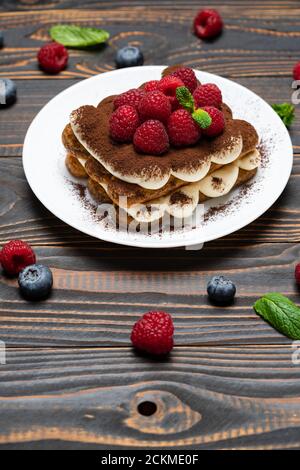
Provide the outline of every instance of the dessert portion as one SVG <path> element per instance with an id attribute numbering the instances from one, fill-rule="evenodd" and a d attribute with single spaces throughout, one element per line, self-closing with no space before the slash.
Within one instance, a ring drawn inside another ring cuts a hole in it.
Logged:
<path id="1" fill-rule="evenodd" d="M 192 69 L 175 66 L 163 70 L 162 79 L 149 81 L 138 89 L 133 89 L 116 96 L 110 96 L 101 101 L 98 106 L 83 106 L 71 113 L 70 122 L 63 131 L 62 139 L 67 152 L 66 165 L 72 176 L 88 179 L 87 185 L 92 196 L 99 202 L 111 202 L 126 211 L 129 216 L 140 222 L 149 222 L 160 219 L 166 212 L 175 217 L 182 218 L 192 214 L 198 203 L 227 194 L 235 187 L 249 181 L 255 174 L 260 162 L 260 155 L 257 149 L 258 136 L 253 126 L 248 122 L 233 118 L 231 109 L 223 102 L 221 90 L 214 84 L 200 84 Z"/>

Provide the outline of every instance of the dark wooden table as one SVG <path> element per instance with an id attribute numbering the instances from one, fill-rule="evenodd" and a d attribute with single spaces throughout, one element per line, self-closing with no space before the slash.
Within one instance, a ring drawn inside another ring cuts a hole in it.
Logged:
<path id="1" fill-rule="evenodd" d="M 291 130 L 295 156 L 293 173 L 285 192 L 270 210 L 248 227 L 223 239 L 206 244 L 202 251 L 132 249 L 99 241 L 73 230 L 49 213 L 32 194 L 25 180 L 21 159 L 24 136 L 33 117 L 50 98 L 79 80 L 113 69 L 115 49 L 127 43 L 138 44 L 143 48 L 147 64 L 184 64 L 228 77 L 250 88 L 271 103 L 291 100 L 292 65 L 299 59 L 300 5 L 297 0 L 206 1 L 223 15 L 226 25 L 225 33 L 213 43 L 203 43 L 191 34 L 192 19 L 202 1 L 133 1 L 3 0 L 0 7 L 0 27 L 5 33 L 5 48 L 0 51 L 0 76 L 17 80 L 19 99 L 15 106 L 0 111 L 0 245 L 13 238 L 25 239 L 34 247 L 41 262 L 50 266 L 54 272 L 55 288 L 49 301 L 35 304 L 21 300 L 15 281 L 1 275 L 0 339 L 6 343 L 7 364 L 0 367 L 0 448 L 101 449 L 123 448 L 258 449 L 300 448 L 300 366 L 292 363 L 292 344 L 254 314 L 252 305 L 259 296 L 269 291 L 280 291 L 299 303 L 299 293 L 294 283 L 293 271 L 295 262 L 299 261 L 300 217 L 300 128 L 298 119 Z M 36 59 L 37 50 L 48 38 L 49 25 L 65 22 L 104 27 L 112 33 L 109 45 L 101 52 L 72 51 L 69 68 L 56 77 L 49 77 L 38 70 Z M 176 330 L 176 347 L 169 359 L 158 361 L 143 358 L 132 351 L 129 339 L 132 324 L 149 309 L 163 309 L 173 314 Z M 207 302 L 206 283 L 217 272 L 227 275 L 237 283 L 238 293 L 234 306 L 228 309 L 216 308 Z M 156 403 L 157 411 L 150 417 L 139 414 L 138 405 L 145 401 Z"/>

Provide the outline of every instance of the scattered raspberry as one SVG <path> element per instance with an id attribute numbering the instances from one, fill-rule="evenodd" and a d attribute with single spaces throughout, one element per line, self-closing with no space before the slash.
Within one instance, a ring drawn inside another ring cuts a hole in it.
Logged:
<path id="1" fill-rule="evenodd" d="M 52 74 L 56 74 L 65 69 L 67 65 L 69 55 L 67 49 L 62 45 L 54 42 L 54 43 L 47 44 L 40 49 L 38 53 L 38 61 L 41 68 L 46 72 Z"/>
<path id="2" fill-rule="evenodd" d="M 219 109 L 222 103 L 222 94 L 219 88 L 215 84 L 209 83 L 208 84 L 204 84 L 197 87 L 193 94 L 194 99 L 197 107 L 209 106 L 213 106 Z"/>
<path id="3" fill-rule="evenodd" d="M 199 140 L 201 136 L 201 129 L 199 125 L 194 121 L 191 115 L 187 110 L 183 109 L 179 109 L 172 113 L 169 119 L 168 124 L 168 131 L 169 137 L 171 144 L 177 147 L 187 146 L 195 144 Z"/>
<path id="4" fill-rule="evenodd" d="M 0 254 L 0 261 L 3 268 L 6 273 L 10 275 L 16 275 L 20 273 L 24 268 L 30 265 L 35 264 L 36 260 L 35 254 L 31 247 L 26 243 L 20 240 L 13 240 L 5 244 Z"/>
<path id="5" fill-rule="evenodd" d="M 115 141 L 123 143 L 132 141 L 134 134 L 140 123 L 139 117 L 137 111 L 134 107 L 127 105 L 123 105 L 118 108 L 112 114 L 109 121 L 109 129 L 110 135 Z"/>
<path id="6" fill-rule="evenodd" d="M 202 39 L 208 39 L 213 38 L 220 34 L 223 28 L 223 22 L 221 17 L 217 11 L 212 9 L 207 9 L 205 10 L 199 11 L 194 20 L 194 31 L 197 36 Z"/>
<path id="7" fill-rule="evenodd" d="M 157 90 L 158 88 L 158 86 L 159 80 L 154 80 L 147 82 L 144 86 L 144 90 L 146 93 Z"/>
<path id="8" fill-rule="evenodd" d="M 212 106 L 207 106 L 202 108 L 204 110 L 211 116 L 212 120 L 211 126 L 203 130 L 203 134 L 206 136 L 210 137 L 214 137 L 222 133 L 224 129 L 225 125 L 225 122 L 223 113 L 218 109 Z"/>
<path id="9" fill-rule="evenodd" d="M 294 67 L 293 72 L 293 76 L 295 80 L 300 80 L 300 62 L 298 62 Z"/>
<path id="10" fill-rule="evenodd" d="M 169 149 L 169 140 L 168 135 L 164 126 L 160 121 L 156 120 L 148 120 L 143 123 L 135 132 L 133 142 L 135 147 L 137 151 L 144 153 L 155 155 L 159 155 L 165 152 Z"/>
<path id="11" fill-rule="evenodd" d="M 158 88 L 162 93 L 166 95 L 169 99 L 173 110 L 178 108 L 179 104 L 176 97 L 176 89 L 181 86 L 185 86 L 182 80 L 174 76 L 170 75 L 163 77 L 159 82 L 158 87 Z"/>
<path id="12" fill-rule="evenodd" d="M 146 94 L 144 96 L 141 100 L 138 107 L 138 111 L 141 119 L 143 121 L 150 119 L 156 119 L 160 121 L 166 123 L 171 113 L 171 105 L 169 99 L 162 92 L 158 91 L 153 91 Z"/>
<path id="13" fill-rule="evenodd" d="M 197 79 L 194 71 L 190 68 L 189 68 L 182 67 L 178 69 L 173 73 L 171 75 L 176 77 L 180 79 L 189 90 L 192 94 L 193 93 L 197 86 Z"/>
<path id="14" fill-rule="evenodd" d="M 164 355 L 170 352 L 173 347 L 173 338 L 174 328 L 172 318 L 168 313 L 157 311 L 155 312 L 149 312 L 143 315 L 143 316 L 134 326 L 131 335 L 131 340 L 134 347 L 145 352 L 156 355 Z"/>
<path id="15" fill-rule="evenodd" d="M 299 286 L 300 284 L 300 263 L 298 263 L 295 268 L 295 276 L 296 282 Z"/>
<path id="16" fill-rule="evenodd" d="M 140 101 L 144 95 L 144 91 L 137 89 L 131 89 L 117 96 L 114 101 L 114 108 L 116 109 L 124 105 L 129 105 L 135 107 L 137 107 Z"/>

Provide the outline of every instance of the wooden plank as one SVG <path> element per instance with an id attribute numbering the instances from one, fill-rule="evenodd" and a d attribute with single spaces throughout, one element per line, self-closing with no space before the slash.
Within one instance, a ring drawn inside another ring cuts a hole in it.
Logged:
<path id="1" fill-rule="evenodd" d="M 0 156 L 22 156 L 22 147 L 26 132 L 32 120 L 39 111 L 49 100 L 68 87 L 76 83 L 76 80 L 17 80 L 18 92 L 18 100 L 17 104 L 11 107 L 1 110 L 0 117 Z M 290 102 L 292 93 L 291 82 L 289 78 L 274 77 L 267 80 L 260 78 L 253 77 L 249 78 L 239 78 L 235 80 L 242 85 L 248 88 L 258 94 L 269 103 Z M 296 157 L 300 156 L 300 112 L 297 106 L 296 110 L 297 118 L 290 131 L 290 133 L 294 146 Z"/>
<path id="2" fill-rule="evenodd" d="M 253 449 L 300 448 L 299 432 L 300 424 L 300 368 L 292 363 L 292 347 L 279 345 L 271 346 L 176 348 L 169 358 L 158 362 L 141 357 L 128 348 L 100 349 L 48 349 L 7 350 L 7 365 L 0 366 L 0 450 L 27 448 L 58 449 L 126 449 L 130 448 L 157 449 Z M 146 401 L 152 403 L 155 411 L 150 417 L 140 414 L 141 404 Z"/>

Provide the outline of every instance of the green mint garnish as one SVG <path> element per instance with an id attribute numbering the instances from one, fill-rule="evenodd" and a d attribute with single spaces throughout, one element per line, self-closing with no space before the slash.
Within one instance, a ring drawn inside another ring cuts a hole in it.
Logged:
<path id="1" fill-rule="evenodd" d="M 202 129 L 205 129 L 211 126 L 212 120 L 211 116 L 204 110 L 200 108 L 198 109 L 192 113 L 192 117 Z"/>
<path id="2" fill-rule="evenodd" d="M 97 45 L 106 42 L 110 36 L 108 32 L 104 30 L 100 29 L 93 28 L 87 27 L 81 27 L 73 25 L 61 24 L 51 27 L 50 31 L 50 35 L 53 40 L 67 47 L 79 48 L 83 48 Z"/>
<path id="3" fill-rule="evenodd" d="M 273 104 L 272 107 L 274 110 L 282 120 L 286 127 L 288 127 L 291 125 L 295 118 L 295 108 L 292 104 L 288 103 L 284 103 L 280 104 Z"/>
<path id="4" fill-rule="evenodd" d="M 182 106 L 188 111 L 193 114 L 194 108 L 194 99 L 187 87 L 183 86 L 176 88 L 176 95 L 177 99 Z"/>
<path id="5" fill-rule="evenodd" d="M 268 293 L 259 299 L 253 306 L 256 313 L 273 326 L 277 330 L 284 335 L 295 340 L 300 340 L 300 308 L 286 297 L 279 293 Z"/>

